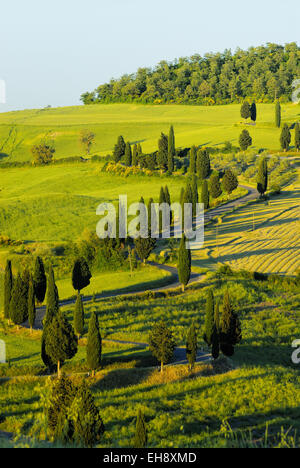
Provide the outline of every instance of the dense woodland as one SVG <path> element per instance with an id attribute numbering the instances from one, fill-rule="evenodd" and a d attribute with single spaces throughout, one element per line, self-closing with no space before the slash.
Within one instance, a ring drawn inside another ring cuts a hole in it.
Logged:
<path id="1" fill-rule="evenodd" d="M 238 49 L 233 54 L 231 50 L 226 50 L 222 53 L 208 53 L 203 56 L 196 54 L 190 57 L 184 57 L 177 59 L 172 62 L 162 61 L 154 68 L 139 68 L 136 73 L 123 75 L 120 79 L 113 79 L 108 83 L 99 86 L 95 91 L 82 94 L 81 99 L 84 104 L 119 102 L 164 103 L 211 105 L 239 102 L 245 98 L 254 99 L 258 102 L 273 102 L 277 97 L 283 102 L 290 101 L 292 90 L 292 82 L 300 76 L 300 49 L 295 42 L 283 46 L 269 43 L 265 46 L 252 47 L 245 51 Z"/>

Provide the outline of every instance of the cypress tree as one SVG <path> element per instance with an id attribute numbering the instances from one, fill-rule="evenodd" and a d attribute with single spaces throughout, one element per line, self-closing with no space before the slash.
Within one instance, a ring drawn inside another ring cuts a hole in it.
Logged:
<path id="1" fill-rule="evenodd" d="M 168 186 L 165 186 L 164 193 L 165 191 L 165 201 L 169 206 L 171 209 L 171 199 L 169 191 Z M 170 211 L 170 227 L 172 223 L 172 211 Z"/>
<path id="2" fill-rule="evenodd" d="M 170 128 L 168 142 L 168 169 L 169 173 L 172 173 L 174 169 L 174 158 L 176 153 L 175 150 L 175 140 L 174 129 L 172 125 Z"/>
<path id="3" fill-rule="evenodd" d="M 150 333 L 149 338 L 149 347 L 150 351 L 156 359 L 160 362 L 161 366 L 161 372 L 163 372 L 163 366 L 169 362 L 173 356 L 176 345 L 172 333 L 168 328 L 164 321 L 160 321 L 159 323 L 154 325 L 153 329 Z"/>
<path id="4" fill-rule="evenodd" d="M 235 174 L 229 169 L 228 168 L 225 172 L 222 182 L 224 190 L 229 194 L 233 192 L 238 186 L 238 180 Z"/>
<path id="5" fill-rule="evenodd" d="M 31 279 L 29 284 L 28 299 L 28 318 L 30 329 L 32 330 L 33 326 L 34 327 L 36 316 L 35 297 L 34 292 L 34 286 L 32 278 Z"/>
<path id="6" fill-rule="evenodd" d="M 168 139 L 166 135 L 162 133 L 161 132 L 161 136 L 158 141 L 158 145 L 157 162 L 161 170 L 161 172 L 167 168 L 168 164 Z"/>
<path id="7" fill-rule="evenodd" d="M 86 350 L 87 356 L 86 354 L 87 365 L 94 375 L 96 370 L 100 368 L 101 364 L 102 346 L 102 340 L 101 335 L 99 329 L 98 318 L 95 312 L 92 312 L 91 317 L 89 321 L 88 333 Z"/>
<path id="8" fill-rule="evenodd" d="M 153 226 L 152 213 L 152 206 L 154 203 L 154 202 L 153 198 L 150 198 L 148 204 L 147 208 L 148 212 L 148 226 L 149 236 L 151 236 L 151 231 L 152 227 L 154 232 L 155 232 L 157 228 L 156 224 L 155 222 Z"/>
<path id="9" fill-rule="evenodd" d="M 219 357 L 220 351 L 220 325 L 219 310 L 220 302 L 221 301 L 217 300 L 215 307 L 213 331 L 211 341 L 212 339 L 212 356 L 215 360 Z"/>
<path id="10" fill-rule="evenodd" d="M 4 316 L 7 320 L 8 319 L 10 318 L 9 311 L 10 304 L 13 286 L 13 279 L 11 261 L 7 260 L 5 269 L 4 278 Z"/>
<path id="11" fill-rule="evenodd" d="M 57 286 L 56 286 L 54 277 L 54 273 L 52 265 L 50 265 L 48 275 L 48 282 L 47 289 L 46 304 L 47 302 L 46 309 L 46 313 L 43 322 L 44 327 L 45 327 L 50 324 L 52 320 L 57 314 L 59 310 L 59 298 Z"/>
<path id="12" fill-rule="evenodd" d="M 244 101 L 241 107 L 241 117 L 247 120 L 251 115 L 251 111 L 250 104 L 249 105 L 248 101 Z"/>
<path id="13" fill-rule="evenodd" d="M 189 167 L 189 171 L 191 174 L 195 174 L 196 172 L 196 163 L 197 151 L 195 146 L 192 146 L 190 150 Z"/>
<path id="14" fill-rule="evenodd" d="M 193 194 L 191 185 L 189 180 L 188 179 L 186 186 L 183 196 L 182 203 L 181 202 L 182 208 L 182 229 L 184 232 L 185 216 L 185 204 L 193 204 Z"/>
<path id="15" fill-rule="evenodd" d="M 138 143 L 137 146 L 137 152 L 138 156 L 141 156 L 143 154 L 142 149 L 142 147 L 140 143 Z"/>
<path id="16" fill-rule="evenodd" d="M 121 159 L 125 153 L 126 144 L 125 143 L 123 136 L 120 136 L 119 135 L 118 140 L 114 148 L 113 154 L 113 158 L 116 164 L 117 163 L 121 160 Z"/>
<path id="17" fill-rule="evenodd" d="M 278 128 L 282 127 L 281 126 L 281 106 L 279 101 L 276 101 L 275 108 L 275 126 Z"/>
<path id="18" fill-rule="evenodd" d="M 211 175 L 209 182 L 209 191 L 211 196 L 215 199 L 221 196 L 222 194 L 222 190 L 220 181 L 219 176 L 219 172 L 213 172 Z"/>
<path id="19" fill-rule="evenodd" d="M 220 349 L 219 334 L 217 330 L 216 324 L 213 325 L 213 330 L 211 339 L 212 351 L 212 356 L 215 360 L 219 357 Z"/>
<path id="20" fill-rule="evenodd" d="M 50 357 L 51 361 L 57 363 L 57 369 L 58 377 L 60 377 L 60 368 L 66 359 L 70 359 L 76 355 L 78 348 L 78 343 L 77 338 L 72 327 L 68 321 L 60 311 L 53 319 L 47 327 L 47 333 L 45 343 L 45 348 L 46 354 Z"/>
<path id="21" fill-rule="evenodd" d="M 133 150 L 132 153 L 132 166 L 137 166 L 138 164 L 138 151 L 137 144 L 134 144 Z"/>
<path id="22" fill-rule="evenodd" d="M 244 151 L 248 149 L 248 147 L 252 145 L 252 139 L 249 133 L 246 129 L 244 129 L 241 134 L 239 138 L 239 143 L 241 150 L 243 150 Z"/>
<path id="23" fill-rule="evenodd" d="M 178 255 L 178 266 L 177 266 L 179 281 L 182 286 L 182 290 L 184 293 L 185 287 L 188 283 L 190 279 L 191 273 L 191 254 L 190 249 L 187 249 L 186 244 L 186 238 L 184 233 L 180 243 Z"/>
<path id="24" fill-rule="evenodd" d="M 165 192 L 164 187 L 161 187 L 160 191 L 159 200 L 159 204 L 167 203 L 166 199 L 166 195 Z M 159 213 L 159 232 L 162 233 L 163 225 L 163 215 L 161 211 Z"/>
<path id="25" fill-rule="evenodd" d="M 287 151 L 289 148 L 291 141 L 291 134 L 289 128 L 287 124 L 284 124 L 282 130 L 280 138 L 281 148 L 285 151 Z"/>
<path id="26" fill-rule="evenodd" d="M 126 143 L 125 154 L 124 161 L 126 166 L 129 167 L 131 166 L 132 162 L 132 155 L 131 146 L 129 142 Z"/>
<path id="27" fill-rule="evenodd" d="M 298 152 L 300 148 L 300 126 L 298 122 L 295 125 L 295 147 L 297 151 Z"/>
<path id="28" fill-rule="evenodd" d="M 208 185 L 207 180 L 203 180 L 202 184 L 201 197 L 201 203 L 205 204 L 204 205 L 204 209 L 206 210 L 209 209 L 209 196 Z"/>
<path id="29" fill-rule="evenodd" d="M 92 276 L 88 265 L 85 259 L 83 258 L 78 258 L 74 263 L 72 274 L 72 282 L 73 288 L 79 292 L 84 288 L 90 284 L 90 280 Z"/>
<path id="30" fill-rule="evenodd" d="M 262 197 L 267 190 L 268 184 L 268 173 L 267 158 L 263 157 L 260 162 L 259 165 L 257 179 L 257 189 Z"/>
<path id="31" fill-rule="evenodd" d="M 136 423 L 136 428 L 135 435 L 133 443 L 134 448 L 145 448 L 147 445 L 147 432 L 145 420 L 144 415 L 140 409 L 138 412 Z"/>
<path id="32" fill-rule="evenodd" d="M 223 354 L 230 357 L 234 354 L 234 346 L 241 342 L 242 336 L 240 321 L 232 306 L 230 298 L 228 291 L 226 291 L 224 296 L 223 305 L 223 312 L 220 325 L 220 347 Z"/>
<path id="33" fill-rule="evenodd" d="M 191 179 L 191 190 L 192 196 L 193 212 L 193 216 L 196 216 L 196 208 L 198 201 L 199 203 L 198 189 L 198 185 L 197 176 L 194 174 L 192 174 Z"/>
<path id="34" fill-rule="evenodd" d="M 11 298 L 9 309 L 9 316 L 12 321 L 15 325 L 20 325 L 26 321 L 28 317 L 28 286 L 23 280 L 19 272 L 17 277 L 13 283 Z"/>
<path id="35" fill-rule="evenodd" d="M 256 104 L 254 101 L 251 105 L 250 110 L 250 116 L 252 121 L 255 122 L 256 122 L 257 118 L 257 109 Z"/>
<path id="36" fill-rule="evenodd" d="M 47 280 L 46 276 L 43 262 L 41 258 L 40 257 L 36 257 L 33 277 L 35 292 L 35 296 L 37 300 L 40 304 L 42 304 L 45 298 L 46 291 L 47 285 Z"/>
<path id="37" fill-rule="evenodd" d="M 189 367 L 191 371 L 192 370 L 196 361 L 197 353 L 197 336 L 194 321 L 193 321 L 191 326 L 189 329 L 187 337 L 186 348 L 186 356 L 189 363 Z"/>
<path id="38" fill-rule="evenodd" d="M 202 150 L 200 149 L 197 154 L 197 163 L 196 161 L 197 169 L 197 173 L 199 178 L 201 179 L 205 179 L 209 176 L 211 171 L 210 158 L 209 154 L 207 150 Z"/>
<path id="39" fill-rule="evenodd" d="M 210 289 L 207 294 L 206 305 L 205 327 L 204 335 L 203 337 L 206 343 L 210 346 L 212 345 L 212 339 L 213 329 L 215 322 L 215 310 L 214 297 L 212 289 Z"/>
<path id="40" fill-rule="evenodd" d="M 75 305 L 74 314 L 74 328 L 75 332 L 77 335 L 78 339 L 83 335 L 84 331 L 84 309 L 83 305 L 82 296 L 79 294 L 77 294 L 77 297 Z"/>

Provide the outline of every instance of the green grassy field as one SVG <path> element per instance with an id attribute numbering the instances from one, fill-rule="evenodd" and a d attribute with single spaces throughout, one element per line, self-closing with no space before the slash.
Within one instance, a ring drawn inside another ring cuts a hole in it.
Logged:
<path id="1" fill-rule="evenodd" d="M 194 447 L 246 445 L 255 440 L 257 444 L 268 444 L 272 446 L 289 446 L 299 443 L 299 431 L 300 379 L 299 370 L 291 361 L 291 342 L 297 337 L 299 329 L 299 292 L 298 288 L 264 282 L 258 282 L 238 276 L 220 278 L 212 274 L 204 283 L 176 296 L 147 299 L 108 300 L 86 306 L 86 320 L 93 309 L 99 313 L 102 337 L 145 340 L 153 323 L 163 315 L 174 333 L 178 344 L 184 344 L 187 330 L 192 318 L 196 321 L 200 345 L 204 345 L 201 337 L 203 332 L 206 290 L 212 286 L 220 298 L 228 287 L 242 323 L 243 341 L 237 348 L 234 358 L 217 364 L 197 365 L 192 376 L 184 366 L 169 367 L 162 378 L 155 369 L 146 367 L 153 364 L 146 352 L 134 346 L 105 344 L 103 352 L 104 358 L 104 367 L 90 383 L 106 427 L 106 432 L 101 447 L 130 447 L 134 431 L 137 408 L 142 408 L 145 413 L 149 434 L 149 447 Z M 45 383 L 45 377 L 28 377 L 24 379 L 15 378 L 0 385 L 0 401 L 2 418 L 0 429 L 29 435 L 34 432 L 34 422 L 38 422 L 42 409 L 39 395 Z M 7 330 L 7 334 L 0 337 L 7 340 L 16 374 L 22 370 L 22 362 L 32 368 L 40 366 L 38 334 L 30 339 L 29 331 L 20 331 L 24 338 L 17 340 L 17 331 Z M 84 371 L 84 338 L 78 356 L 64 366 L 67 372 Z M 268 426 L 268 439 L 263 440 Z M 65 309 L 71 320 L 71 314 Z"/>
<path id="2" fill-rule="evenodd" d="M 127 141 L 134 142 L 141 142 L 144 151 L 152 151 L 157 149 L 157 141 L 162 131 L 167 132 L 171 123 L 175 128 L 177 147 L 189 147 L 194 144 L 211 146 L 220 145 L 227 141 L 237 144 L 242 128 L 240 113 L 240 105 L 215 106 L 211 107 L 171 105 L 158 106 L 152 105 L 120 104 L 84 106 L 52 109 L 23 111 L 0 114 L 0 153 L 9 157 L 2 157 L 2 161 L 26 161 L 31 159 L 30 148 L 45 138 L 54 142 L 56 149 L 56 158 L 68 157 L 82 154 L 82 150 L 79 145 L 79 136 L 82 129 L 92 130 L 96 136 L 96 143 L 92 150 L 93 154 L 105 155 L 111 152 L 118 136 L 122 134 Z M 257 149 L 264 148 L 278 150 L 280 131 L 274 127 L 274 104 L 259 104 L 257 126 L 250 126 L 250 132 L 253 138 L 253 147 Z M 287 104 L 282 106 L 282 121 L 292 123 L 299 120 L 300 111 L 297 105 Z"/>
<path id="3" fill-rule="evenodd" d="M 288 187 L 279 195 L 267 201 L 251 204 L 229 214 L 224 217 L 221 224 L 212 224 L 206 229 L 205 242 L 202 250 L 194 252 L 193 259 L 194 265 L 211 269 L 216 269 L 219 263 L 227 263 L 234 269 L 244 269 L 250 271 L 258 271 L 264 273 L 295 275 L 300 268 L 300 232 L 299 228 L 300 218 L 300 189 L 299 181 Z"/>

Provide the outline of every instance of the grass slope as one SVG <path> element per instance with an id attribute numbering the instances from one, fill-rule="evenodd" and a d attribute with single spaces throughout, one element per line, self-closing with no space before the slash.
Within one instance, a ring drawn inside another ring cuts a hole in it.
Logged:
<path id="1" fill-rule="evenodd" d="M 111 152 L 118 136 L 122 134 L 127 141 L 134 142 L 141 142 L 145 152 L 157 149 L 157 141 L 161 131 L 167 132 L 171 123 L 175 128 L 177 147 L 189 147 L 193 144 L 200 145 L 220 145 L 227 141 L 237 144 L 242 128 L 240 113 L 240 105 L 215 106 L 211 107 L 197 106 L 166 105 L 162 106 L 129 104 L 100 105 L 71 107 L 52 109 L 20 111 L 0 114 L 0 151 L 3 160 L 24 161 L 31 159 L 30 148 L 45 138 L 53 141 L 56 148 L 56 158 L 67 157 L 82 154 L 82 150 L 79 145 L 79 136 L 82 129 L 92 130 L 96 136 L 96 143 L 93 149 L 93 153 L 105 155 Z M 257 126 L 250 126 L 250 132 L 253 138 L 253 144 L 256 149 L 262 148 L 279 149 L 279 142 L 280 130 L 274 127 L 274 104 L 259 104 Z M 300 112 L 299 106 L 291 104 L 282 105 L 282 116 L 283 122 L 293 123 L 299 119 Z"/>

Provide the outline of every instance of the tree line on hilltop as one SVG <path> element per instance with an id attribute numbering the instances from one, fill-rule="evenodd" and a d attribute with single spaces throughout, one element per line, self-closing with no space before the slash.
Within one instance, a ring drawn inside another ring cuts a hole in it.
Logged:
<path id="1" fill-rule="evenodd" d="M 163 103 L 192 104 L 204 105 L 223 104 L 239 102 L 247 97 L 254 99 L 258 102 L 272 102 L 278 98 L 285 102 L 289 101 L 292 93 L 292 82 L 299 77 L 300 59 L 300 49 L 295 41 L 284 46 L 270 43 L 264 46 L 252 47 L 247 50 L 237 49 L 233 54 L 231 50 L 226 50 L 222 53 L 208 53 L 203 56 L 196 54 L 190 57 L 183 57 L 172 62 L 162 61 L 154 68 L 139 68 L 136 73 L 123 75 L 120 79 L 113 79 L 108 83 L 102 84 L 93 91 L 82 94 L 81 99 L 84 104 L 119 102 Z"/>

